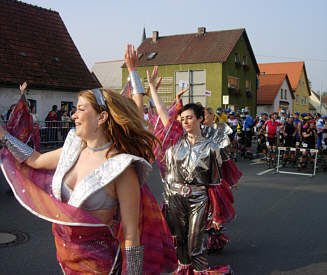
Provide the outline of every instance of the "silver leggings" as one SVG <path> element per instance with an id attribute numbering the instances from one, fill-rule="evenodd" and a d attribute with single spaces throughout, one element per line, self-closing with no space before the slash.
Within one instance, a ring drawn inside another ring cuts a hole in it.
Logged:
<path id="1" fill-rule="evenodd" d="M 208 214 L 208 199 L 206 187 L 199 188 L 198 186 L 194 186 L 191 193 L 186 197 L 182 195 L 176 190 L 172 189 L 166 190 L 165 194 L 167 206 L 166 211 L 166 219 L 172 234 L 176 236 L 177 242 L 177 256 L 180 263 L 184 265 L 192 264 L 194 269 L 199 271 L 208 269 L 208 263 L 204 244 L 205 238 L 205 230 Z"/>

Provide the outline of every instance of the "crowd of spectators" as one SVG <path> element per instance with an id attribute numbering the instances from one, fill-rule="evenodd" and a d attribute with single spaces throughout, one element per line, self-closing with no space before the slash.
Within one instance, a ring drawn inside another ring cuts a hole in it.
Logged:
<path id="1" fill-rule="evenodd" d="M 267 161 L 270 168 L 276 167 L 277 151 L 277 147 L 295 148 L 295 150 L 285 150 L 282 155 L 282 166 L 288 165 L 296 168 L 299 170 L 306 168 L 309 164 L 313 165 L 315 151 L 309 149 L 317 149 L 320 156 L 327 156 L 327 116 L 316 113 L 317 114 L 295 112 L 294 114 L 288 113 L 284 110 L 270 113 L 263 112 L 252 118 L 248 110 L 244 109 L 235 112 L 229 109 L 224 109 L 218 108 L 215 115 L 211 108 L 206 108 L 206 116 L 210 121 L 204 121 L 205 124 L 215 127 L 220 123 L 227 123 L 232 128 L 233 132 L 230 136 L 231 145 L 230 148 L 231 157 L 236 160 L 241 159 L 252 159 L 256 156 L 262 156 L 263 160 Z"/>

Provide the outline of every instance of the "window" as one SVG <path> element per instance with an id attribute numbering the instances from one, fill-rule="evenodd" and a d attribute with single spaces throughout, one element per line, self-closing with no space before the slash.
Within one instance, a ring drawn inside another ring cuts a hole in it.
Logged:
<path id="1" fill-rule="evenodd" d="M 235 63 L 240 63 L 239 54 L 237 53 L 235 53 Z"/>
<path id="2" fill-rule="evenodd" d="M 175 97 L 173 97 L 174 87 L 174 78 L 169 76 L 163 76 L 162 79 L 161 84 L 157 90 L 158 94 L 165 104 L 170 105 L 173 101 Z M 147 89 L 149 86 L 147 79 L 148 78 L 145 78 L 143 79 L 144 89 Z"/>
<path id="3" fill-rule="evenodd" d="M 237 88 L 238 90 L 239 86 L 239 78 L 234 77 L 230 76 L 228 78 L 228 88 Z"/>
<path id="4" fill-rule="evenodd" d="M 305 96 L 302 96 L 301 100 L 301 104 L 304 105 L 305 105 Z"/>
<path id="5" fill-rule="evenodd" d="M 190 90 L 182 96 L 183 104 L 200 102 L 203 106 L 206 106 L 208 97 L 206 96 L 205 95 L 204 91 L 206 91 L 206 71 L 204 70 L 190 70 L 188 71 L 176 71 L 175 74 L 175 91 L 176 93 L 181 90 L 181 88 L 180 83 L 187 82 L 189 85 Z"/>
<path id="6" fill-rule="evenodd" d="M 66 111 L 69 113 L 71 111 L 73 104 L 73 102 L 62 101 L 61 104 L 62 107 L 64 104 L 65 108 L 65 112 Z"/>
<path id="7" fill-rule="evenodd" d="M 280 99 L 283 99 L 283 89 L 281 89 L 280 94 Z"/>
<path id="8" fill-rule="evenodd" d="M 284 92 L 284 99 L 287 99 L 287 91 L 289 90 L 285 89 Z"/>
<path id="9" fill-rule="evenodd" d="M 304 105 L 308 104 L 307 103 L 307 96 L 304 96 Z"/>
<path id="10" fill-rule="evenodd" d="M 242 65 L 247 65 L 247 56 L 243 56 Z"/>
<path id="11" fill-rule="evenodd" d="M 246 80 L 246 90 L 251 90 L 251 80 Z"/>
<path id="12" fill-rule="evenodd" d="M 152 52 L 148 55 L 147 60 L 150 60 L 154 58 L 157 54 L 156 52 Z"/>
<path id="13" fill-rule="evenodd" d="M 299 95 L 296 95 L 296 104 L 299 104 Z"/>

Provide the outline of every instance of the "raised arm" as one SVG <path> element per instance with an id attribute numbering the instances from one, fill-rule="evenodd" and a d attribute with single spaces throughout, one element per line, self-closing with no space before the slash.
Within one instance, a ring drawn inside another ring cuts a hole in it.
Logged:
<path id="1" fill-rule="evenodd" d="M 154 82 L 157 77 L 158 73 L 158 68 L 159 67 L 155 66 L 151 75 L 151 77 L 149 71 L 147 71 L 147 77 L 151 94 L 153 100 L 158 114 L 164 126 L 168 124 L 170 117 L 169 112 L 166 106 L 157 93 L 158 83 L 160 84 L 162 78 L 159 78 L 156 85 L 154 85 Z M 180 91 L 176 94 L 176 101 L 179 101 L 182 95 L 190 89 L 188 88 L 185 89 Z"/>
<path id="2" fill-rule="evenodd" d="M 23 96 L 25 90 L 27 86 L 27 82 L 26 81 L 21 85 L 19 86 L 20 92 Z"/>
<path id="3" fill-rule="evenodd" d="M 169 120 L 169 115 L 168 110 L 166 106 L 161 99 L 157 92 L 157 91 L 156 87 L 154 83 L 158 75 L 158 68 L 156 65 L 150 77 L 150 73 L 147 69 L 147 78 L 151 93 L 152 98 L 154 102 L 157 112 L 164 126 L 165 126 L 168 124 Z"/>
<path id="4" fill-rule="evenodd" d="M 138 61 L 137 52 L 135 50 L 133 45 L 127 44 L 127 46 L 124 57 L 125 63 L 127 67 L 129 72 L 129 76 L 131 80 L 132 86 L 132 97 L 143 117 L 144 114 L 143 103 L 144 90 L 141 81 L 137 72 L 137 59 Z"/>
<path id="5" fill-rule="evenodd" d="M 179 101 L 182 95 L 188 91 L 189 91 L 189 88 L 186 88 L 180 91 L 176 94 L 176 101 Z"/>

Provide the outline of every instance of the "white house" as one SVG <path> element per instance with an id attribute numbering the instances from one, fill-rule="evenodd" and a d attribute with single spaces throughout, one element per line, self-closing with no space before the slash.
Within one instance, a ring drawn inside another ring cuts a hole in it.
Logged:
<path id="1" fill-rule="evenodd" d="M 91 70 L 94 73 L 98 80 L 101 84 L 103 88 L 107 88 L 115 90 L 121 90 L 122 88 L 122 68 L 121 68 L 124 62 L 124 60 L 112 60 L 114 61 L 110 61 L 96 62 L 93 66 Z"/>
<path id="2" fill-rule="evenodd" d="M 311 90 L 311 94 L 309 100 L 312 105 L 317 111 L 322 113 L 320 114 L 327 115 L 327 98 L 326 96 L 322 96 L 321 101 L 322 102 L 321 107 L 321 112 L 320 109 L 320 95 L 315 92 Z"/>
<path id="3" fill-rule="evenodd" d="M 293 109 L 293 101 L 294 97 L 289 80 L 287 74 L 259 74 L 260 87 L 257 92 L 257 113 L 265 112 L 270 113 L 276 111 L 284 110 L 287 112 L 291 113 Z"/>

